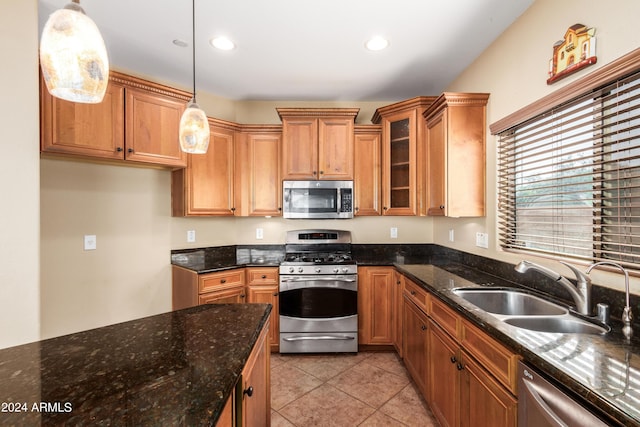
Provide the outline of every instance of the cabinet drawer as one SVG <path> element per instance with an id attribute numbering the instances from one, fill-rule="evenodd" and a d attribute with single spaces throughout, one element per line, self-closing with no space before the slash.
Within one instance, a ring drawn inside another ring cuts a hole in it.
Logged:
<path id="1" fill-rule="evenodd" d="M 436 298 L 432 298 L 431 303 L 431 309 L 430 316 L 437 324 L 454 338 L 458 339 L 459 337 L 460 324 L 461 320 L 458 314 L 441 301 Z"/>
<path id="2" fill-rule="evenodd" d="M 279 276 L 277 268 L 251 268 L 247 270 L 247 276 L 248 284 L 253 285 L 268 284 L 270 285 L 278 283 L 278 278 Z"/>
<path id="3" fill-rule="evenodd" d="M 217 273 L 213 273 L 202 275 L 199 280 L 199 293 L 204 293 L 230 287 L 243 286 L 245 282 L 244 277 L 244 269 L 239 270 L 227 271 Z"/>
<path id="4" fill-rule="evenodd" d="M 404 291 L 408 298 L 416 304 L 425 314 L 429 314 L 429 301 L 430 297 L 428 292 L 418 285 L 405 277 L 404 284 Z"/>
<path id="5" fill-rule="evenodd" d="M 517 372 L 517 364 L 519 357 L 477 328 L 465 320 L 463 320 L 461 330 L 461 343 L 468 353 L 472 355 L 476 360 L 501 383 L 514 394 L 516 394 Z"/>

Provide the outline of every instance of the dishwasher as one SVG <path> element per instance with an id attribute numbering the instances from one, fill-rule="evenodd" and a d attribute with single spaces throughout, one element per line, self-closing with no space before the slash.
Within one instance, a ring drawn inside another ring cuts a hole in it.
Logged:
<path id="1" fill-rule="evenodd" d="M 518 427 L 592 427 L 609 426 L 599 418 L 548 381 L 526 364 L 519 362 L 518 371 Z"/>

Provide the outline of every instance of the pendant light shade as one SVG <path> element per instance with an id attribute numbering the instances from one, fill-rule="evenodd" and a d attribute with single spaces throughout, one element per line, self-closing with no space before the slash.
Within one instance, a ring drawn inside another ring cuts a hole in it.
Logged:
<path id="1" fill-rule="evenodd" d="M 40 60 L 43 76 L 48 90 L 53 96 L 69 101 L 81 103 L 98 103 L 102 101 L 107 87 L 109 74 L 109 65 L 107 53 L 103 39 L 96 25 L 84 12 L 78 3 L 69 3 L 62 9 L 56 11 L 50 16 L 43 29 L 40 45 Z"/>
<path id="2" fill-rule="evenodd" d="M 181 150 L 188 153 L 195 154 L 205 154 L 208 150 L 210 135 L 209 123 L 206 115 L 204 111 L 200 109 L 196 101 L 195 66 L 195 0 L 192 0 L 192 56 L 193 86 L 193 97 L 182 115 L 179 130 L 179 138 Z"/>
<path id="3" fill-rule="evenodd" d="M 210 131 L 207 117 L 204 111 L 195 103 L 195 97 L 189 104 L 181 117 L 179 135 L 180 144 L 182 151 L 194 154 L 204 154 L 207 152 L 210 138 Z"/>

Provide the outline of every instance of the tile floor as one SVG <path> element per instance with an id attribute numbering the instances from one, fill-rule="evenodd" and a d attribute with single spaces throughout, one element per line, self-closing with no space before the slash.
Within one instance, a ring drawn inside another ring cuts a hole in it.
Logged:
<path id="1" fill-rule="evenodd" d="M 347 354 L 307 355 L 271 354 L 271 427 L 352 426 L 420 426 L 429 427 L 438 425 L 397 355 L 392 352 L 362 352 L 355 355 Z"/>

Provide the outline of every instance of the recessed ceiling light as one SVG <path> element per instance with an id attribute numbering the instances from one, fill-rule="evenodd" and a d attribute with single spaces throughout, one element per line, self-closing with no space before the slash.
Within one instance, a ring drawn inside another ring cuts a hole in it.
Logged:
<path id="1" fill-rule="evenodd" d="M 219 37 L 215 37 L 210 40 L 210 44 L 218 49 L 223 50 L 231 50 L 235 48 L 235 44 L 229 39 L 227 37 L 221 36 Z"/>
<path id="2" fill-rule="evenodd" d="M 380 36 L 375 36 L 370 39 L 365 43 L 365 47 L 369 50 L 373 51 L 377 51 L 382 50 L 389 46 L 389 41 L 386 39 Z"/>

